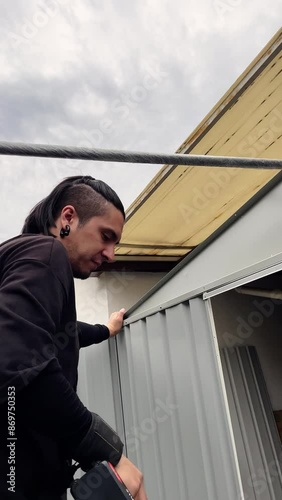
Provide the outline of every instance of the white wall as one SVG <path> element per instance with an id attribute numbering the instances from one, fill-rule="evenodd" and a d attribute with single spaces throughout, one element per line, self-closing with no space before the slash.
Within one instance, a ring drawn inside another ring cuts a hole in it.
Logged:
<path id="1" fill-rule="evenodd" d="M 132 273 L 121 272 L 117 273 L 109 273 L 104 277 L 108 295 L 109 307 L 110 312 L 117 310 L 124 306 L 127 310 L 132 306 L 158 282 L 167 273 Z"/>
<path id="2" fill-rule="evenodd" d="M 95 323 L 102 323 L 106 322 L 111 312 L 118 310 L 123 307 L 128 309 L 153 287 L 166 273 L 146 273 L 134 272 L 118 272 L 104 273 L 97 277 L 86 280 L 75 280 L 77 312 L 78 320 Z"/>
<path id="3" fill-rule="evenodd" d="M 88 409 L 100 415 L 114 428 L 116 428 L 116 423 L 112 389 L 111 372 L 108 341 L 99 344 L 87 347 L 80 350 L 78 393 L 81 399 Z M 77 310 L 77 319 L 83 321 L 93 324 L 98 323 L 104 324 L 108 318 L 108 302 L 107 291 L 102 280 L 95 278 L 89 278 L 87 281 L 75 281 Z"/>
<path id="4" fill-rule="evenodd" d="M 256 347 L 272 405 L 273 410 L 282 410 L 282 392 L 281 388 L 282 374 L 282 364 L 281 360 L 282 346 L 282 302 L 277 300 L 275 304 L 271 299 L 238 294 L 235 290 L 219 295 L 211 299 L 219 345 L 221 347 L 227 347 L 231 348 L 236 346 L 251 345 Z"/>

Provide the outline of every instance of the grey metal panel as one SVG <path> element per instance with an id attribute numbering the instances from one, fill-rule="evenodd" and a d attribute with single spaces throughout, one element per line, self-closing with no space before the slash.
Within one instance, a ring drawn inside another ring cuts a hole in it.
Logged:
<path id="1" fill-rule="evenodd" d="M 254 265 L 250 268 L 244 269 L 235 275 L 228 276 L 225 280 L 225 284 L 219 283 L 214 283 L 213 286 L 209 286 L 205 289 L 211 290 L 203 294 L 203 298 L 206 299 L 210 298 L 251 282 L 270 275 L 276 273 L 282 269 L 282 253 L 279 254 L 264 261 Z"/>
<path id="2" fill-rule="evenodd" d="M 82 401 L 89 409 L 101 415 L 112 427 L 117 428 L 117 416 L 118 410 L 114 396 L 112 382 L 112 378 L 114 371 L 114 367 L 110 358 L 109 345 L 109 341 L 105 341 L 99 344 L 96 344 L 80 349 L 79 364 L 78 393 Z M 105 324 L 109 316 L 107 291 L 103 277 L 100 280 L 92 278 L 88 280 L 75 280 L 76 297 L 77 313 L 79 320 L 87 322 L 91 324 L 100 323 Z"/>
<path id="3" fill-rule="evenodd" d="M 281 210 L 282 186 L 281 181 L 254 206 L 200 253 L 169 279 L 168 275 L 162 287 L 162 281 L 158 285 L 159 289 L 143 302 L 139 304 L 137 308 L 132 308 L 131 314 L 138 314 L 174 299 L 179 296 L 200 288 L 210 283 L 220 280 L 224 281 L 225 277 L 249 267 L 280 253 L 282 248 L 282 214 Z"/>
<path id="4" fill-rule="evenodd" d="M 265 383 L 256 352 L 255 347 L 241 347 L 232 349 L 222 349 L 222 362 L 236 445 L 241 475 L 245 497 L 249 500 L 282 500 L 282 477 L 281 473 L 282 455 L 282 449 Z"/>
<path id="5" fill-rule="evenodd" d="M 88 409 L 102 416 L 113 428 L 117 429 L 117 417 L 118 407 L 115 409 L 112 380 L 112 373 L 113 369 L 110 363 L 109 348 L 108 341 L 103 343 L 90 346 L 81 350 L 80 357 L 80 362 L 78 388 L 78 393 L 81 399 Z"/>
<path id="6" fill-rule="evenodd" d="M 213 337 L 205 303 L 198 298 L 156 314 L 125 327 L 125 334 L 118 337 L 118 349 L 127 449 L 128 455 L 140 468 L 144 473 L 148 497 L 157 500 L 236 500 L 240 497 L 240 482 L 238 477 L 217 361 Z"/>
<path id="7" fill-rule="evenodd" d="M 120 381 L 119 364 L 117 348 L 117 337 L 109 339 L 109 351 L 110 357 L 111 371 L 112 391 L 114 404 L 115 414 L 115 428 L 122 441 L 125 442 L 125 435 L 124 420 L 121 389 Z"/>
<path id="8" fill-rule="evenodd" d="M 245 268 L 214 282 L 205 284 L 199 288 L 173 298 L 166 302 L 159 304 L 148 310 L 143 309 L 138 313 L 125 318 L 124 324 L 126 325 L 165 309 L 199 296 L 203 296 L 204 300 L 205 300 L 235 288 L 242 285 L 277 272 L 282 269 L 282 252 L 265 260 L 255 264 L 248 268 Z"/>

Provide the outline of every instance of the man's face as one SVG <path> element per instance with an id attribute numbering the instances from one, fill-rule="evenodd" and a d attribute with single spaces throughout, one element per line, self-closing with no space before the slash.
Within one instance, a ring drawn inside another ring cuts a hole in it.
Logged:
<path id="1" fill-rule="evenodd" d="M 104 262 L 110 262 L 114 260 L 114 254 L 115 246 L 120 240 L 124 224 L 123 214 L 110 203 L 108 203 L 106 211 L 104 215 L 93 217 L 83 225 L 79 227 L 79 221 L 76 214 L 71 220 L 65 222 L 63 225 L 70 224 L 70 234 L 61 240 L 68 253 L 72 268 L 74 277 L 82 279 L 86 279 L 93 272 Z"/>

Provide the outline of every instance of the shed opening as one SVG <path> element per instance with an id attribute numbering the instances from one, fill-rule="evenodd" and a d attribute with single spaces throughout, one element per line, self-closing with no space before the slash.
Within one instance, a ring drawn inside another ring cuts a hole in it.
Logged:
<path id="1" fill-rule="evenodd" d="M 223 373 L 235 444 L 245 500 L 277 500 L 282 498 L 282 364 L 281 360 L 282 346 L 282 273 L 279 272 L 249 283 L 242 288 L 222 293 L 212 298 L 211 302 L 218 343 L 220 350 Z"/>

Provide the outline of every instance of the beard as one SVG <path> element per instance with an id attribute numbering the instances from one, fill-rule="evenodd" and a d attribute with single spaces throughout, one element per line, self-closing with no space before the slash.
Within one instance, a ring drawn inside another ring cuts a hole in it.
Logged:
<path id="1" fill-rule="evenodd" d="M 90 277 L 91 273 L 91 272 L 88 271 L 88 272 L 80 270 L 81 269 L 73 269 L 73 277 L 79 279 L 84 280 Z"/>
<path id="2" fill-rule="evenodd" d="M 82 265 L 80 262 L 75 253 L 75 252 L 68 251 L 68 253 L 70 264 L 72 269 L 73 277 L 79 279 L 83 280 L 88 279 L 91 273 L 91 270 L 87 269 L 88 265 L 84 263 L 84 267 L 83 265 L 83 261 L 82 260 Z"/>
<path id="3" fill-rule="evenodd" d="M 72 271 L 73 273 L 73 277 L 79 279 L 84 280 L 90 277 L 91 273 L 91 271 L 89 270 L 84 270 L 74 263 L 71 262 Z"/>

